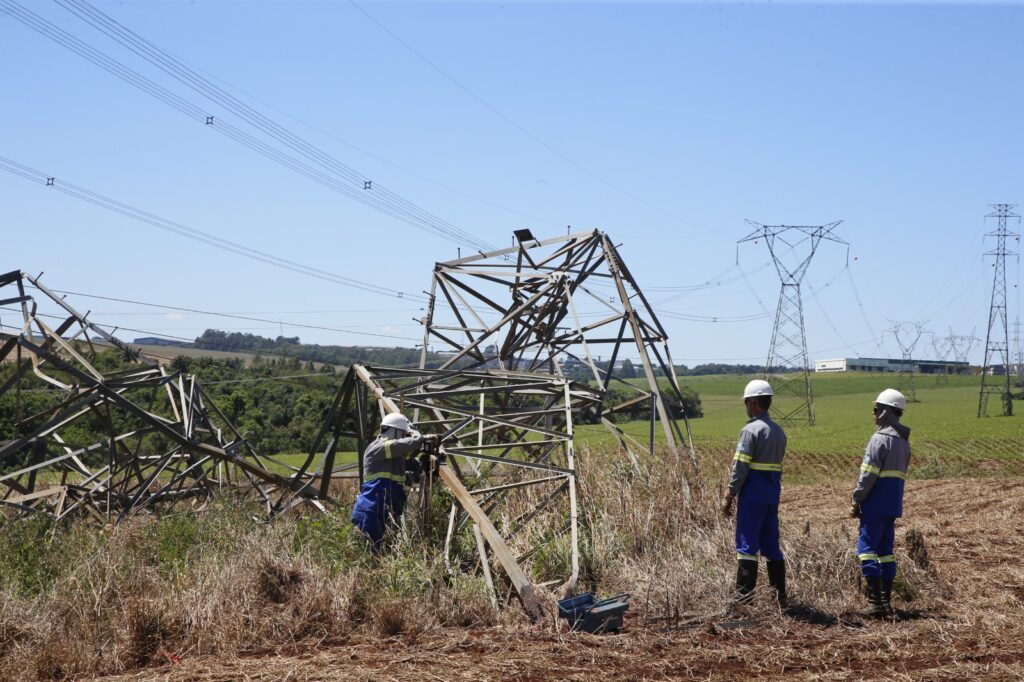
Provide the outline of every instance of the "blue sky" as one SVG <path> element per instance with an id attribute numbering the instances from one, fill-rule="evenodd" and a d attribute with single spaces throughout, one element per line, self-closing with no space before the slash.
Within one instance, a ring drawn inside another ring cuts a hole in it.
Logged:
<path id="1" fill-rule="evenodd" d="M 851 244 L 849 267 L 842 246 L 823 244 L 805 280 L 805 310 L 810 358 L 897 354 L 888 320 L 917 321 L 938 333 L 985 334 L 992 277 L 983 217 L 993 202 L 1024 203 L 1024 133 L 1020 124 L 1024 87 L 1024 4 L 503 2 L 94 2 L 95 7 L 203 72 L 277 122 L 382 186 L 490 244 L 509 245 L 513 228 L 529 227 L 540 237 L 596 227 L 608 230 L 658 309 L 692 316 L 763 318 L 741 323 L 664 319 L 676 362 L 764 362 L 779 285 L 762 245 L 743 245 L 737 269 L 735 242 L 750 232 L 746 218 L 769 224 L 817 224 L 843 219 L 838 233 Z M 408 292 L 427 289 L 433 261 L 455 258 L 458 245 L 393 219 L 270 161 L 104 72 L 6 15 L 0 2 L 1 156 L 184 225 L 322 270 Z M 298 336 L 313 343 L 413 345 L 418 303 L 361 291 L 279 269 L 161 231 L 1 172 L 0 202 L 4 207 L 4 268 L 42 272 L 51 287 L 213 311 L 246 312 L 279 324 L 230 320 L 73 297 L 96 321 L 188 338 L 209 327 Z M 227 122 L 233 118 L 52 2 L 21 0 L 22 5 Z M 1018 262 L 1008 263 L 1010 324 L 1020 309 Z M 708 281 L 724 283 L 679 295 L 666 289 Z M 296 328 L 291 323 L 349 329 L 386 336 Z"/>

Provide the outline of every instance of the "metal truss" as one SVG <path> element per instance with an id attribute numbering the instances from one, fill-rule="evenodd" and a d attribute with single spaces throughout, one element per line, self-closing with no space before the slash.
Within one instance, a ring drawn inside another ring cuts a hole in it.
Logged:
<path id="1" fill-rule="evenodd" d="M 825 240 L 847 245 L 847 254 L 849 244 L 832 233 L 843 221 L 817 226 L 766 225 L 750 220 L 746 220 L 755 230 L 737 242 L 737 263 L 739 243 L 765 241 L 774 263 L 781 285 L 778 303 L 764 375 L 771 383 L 776 397 L 773 403 L 776 419 L 781 423 L 805 422 L 814 426 L 815 416 L 800 285 L 821 241 Z M 807 256 L 798 256 L 795 262 L 790 261 L 799 246 Z M 780 367 L 787 374 L 775 374 Z"/>
<path id="2" fill-rule="evenodd" d="M 985 236 L 996 238 L 996 248 L 984 255 L 994 256 L 994 272 L 979 399 L 978 417 L 986 416 L 989 396 L 994 394 L 998 396 L 1003 416 L 1011 416 L 1013 411 L 1013 397 L 1011 392 L 1009 331 L 1007 310 L 1006 257 L 1017 253 L 1007 247 L 1007 238 L 1019 239 L 1019 234 L 1008 230 L 1007 219 L 1021 217 L 1011 211 L 1016 204 L 991 204 L 994 211 L 985 217 L 997 219 L 997 229 Z M 1003 377 L 996 379 L 996 366 L 1001 364 Z"/>
<path id="3" fill-rule="evenodd" d="M 889 330 L 901 351 L 901 360 L 896 389 L 903 393 L 909 402 L 919 402 L 916 396 L 915 376 L 920 368 L 913 360 L 913 354 L 920 340 L 925 333 L 922 323 L 913 323 L 897 322 L 890 320 L 893 326 Z"/>
<path id="4" fill-rule="evenodd" d="M 951 367 L 948 363 L 949 358 L 953 350 L 953 346 L 950 337 L 940 337 L 932 332 L 931 337 L 931 343 L 936 359 L 943 363 L 944 366 L 940 372 L 936 373 L 936 385 L 948 385 L 948 377 L 951 372 Z"/>
<path id="5" fill-rule="evenodd" d="M 600 231 L 581 232 L 546 240 L 536 240 L 529 230 L 518 230 L 516 246 L 435 264 L 427 313 L 424 319 L 424 343 L 421 367 L 426 367 L 428 348 L 447 355 L 440 369 L 496 369 L 539 373 L 556 377 L 584 377 L 606 393 L 614 387 L 626 392 L 628 398 L 616 404 L 606 400 L 596 409 L 602 423 L 614 433 L 636 467 L 642 455 L 654 455 L 655 433 L 658 423 L 668 451 L 678 456 L 680 447 L 686 447 L 692 467 L 697 468 L 683 397 L 667 344 L 668 336 L 607 233 Z M 651 418 L 646 444 L 628 435 L 608 417 L 639 407 L 647 408 Z M 642 376 L 638 383 L 625 380 L 621 362 L 630 355 L 641 364 Z M 677 423 L 681 416 L 685 431 Z"/>
<path id="6" fill-rule="evenodd" d="M 362 477 L 362 454 L 385 413 L 410 413 L 421 432 L 440 435 L 442 444 L 414 497 L 419 528 L 431 533 L 435 477 L 455 499 L 444 520 L 444 550 L 453 568 L 478 568 L 497 595 L 491 566 L 500 567 L 531 617 L 542 613 L 533 578 L 570 594 L 580 573 L 577 465 L 573 426 L 584 415 L 598 419 L 613 432 L 636 468 L 644 457 L 654 457 L 658 424 L 668 453 L 679 458 L 684 447 L 695 476 L 698 472 L 681 390 L 667 347 L 668 336 L 607 234 L 596 230 L 538 242 L 526 231 L 518 231 L 518 246 L 435 265 L 424 329 L 424 351 L 420 369 L 353 366 L 345 378 L 304 461 L 297 468 L 258 453 L 211 402 L 195 377 L 169 372 L 87 319 L 33 278 L 16 271 L 0 277 L 0 306 L 20 306 L 21 329 L 1 340 L 0 361 L 16 364 L 0 391 L 0 398 L 13 393 L 19 406 L 23 383 L 47 385 L 48 409 L 28 417 L 18 414 L 10 441 L 0 441 L 0 502 L 15 513 L 46 513 L 60 518 L 81 509 L 103 521 L 115 521 L 141 509 L 162 509 L 184 501 L 198 508 L 224 488 L 259 497 L 271 519 L 306 502 L 321 510 L 332 503 L 331 480 L 338 477 Z M 132 362 L 128 371 L 104 374 L 93 363 L 99 344 L 121 350 Z M 651 415 L 645 443 L 619 429 L 613 417 L 643 408 Z M 336 466 L 337 449 L 343 438 L 355 439 L 360 455 L 356 465 Z M 47 325 L 28 286 L 61 312 L 54 329 Z M 447 353 L 440 367 L 425 367 L 429 345 L 440 344 Z M 624 357 L 640 362 L 640 380 L 625 375 Z M 69 434 L 82 432 L 104 434 L 88 444 Z M 613 387 L 625 400 L 609 400 Z"/>
<path id="7" fill-rule="evenodd" d="M 369 436 L 377 432 L 380 416 L 397 411 L 413 415 L 416 427 L 423 433 L 439 435 L 442 444 L 435 472 L 455 498 L 448 516 L 444 545 L 448 560 L 464 562 L 469 551 L 478 554 L 479 566 L 497 601 L 490 564 L 492 558 L 503 568 L 528 612 L 536 608 L 535 588 L 527 573 L 534 559 L 560 538 L 565 538 L 569 574 L 542 574 L 545 583 L 569 594 L 579 577 L 578 520 L 576 457 L 573 439 L 573 414 L 600 407 L 602 394 L 598 389 L 562 377 L 499 369 L 401 369 L 354 365 L 339 395 L 340 408 L 355 404 L 361 453 Z M 430 526 L 435 468 L 428 469 L 415 495 L 419 526 L 426 532 Z"/>
<path id="8" fill-rule="evenodd" d="M 171 373 L 86 318 L 35 278 L 15 270 L 0 276 L 0 307 L 16 306 L 20 323 L 17 333 L 0 335 L 0 362 L 14 367 L 0 387 L 0 399 L 13 400 L 16 420 L 9 426 L 7 440 L 0 440 L 0 505 L 9 515 L 43 514 L 58 518 L 81 513 L 103 522 L 116 522 L 139 510 L 166 509 L 186 501 L 190 508 L 202 507 L 219 491 L 229 489 L 257 496 L 271 516 L 303 500 L 323 509 L 304 472 L 285 477 L 270 470 L 270 459 L 260 456 L 209 399 L 194 376 Z M 95 361 L 98 350 L 115 348 L 131 361 L 128 369 L 103 373 Z M 24 414 L 23 405 L 29 391 L 44 395 L 46 407 L 35 414 Z M 42 313 L 40 303 L 57 315 Z M 56 320 L 52 328 L 45 320 Z"/>

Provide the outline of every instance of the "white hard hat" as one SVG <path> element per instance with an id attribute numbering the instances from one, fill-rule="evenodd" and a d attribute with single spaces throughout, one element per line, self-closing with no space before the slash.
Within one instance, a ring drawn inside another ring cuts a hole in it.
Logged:
<path id="1" fill-rule="evenodd" d="M 745 399 L 760 396 L 773 396 L 773 391 L 769 383 L 764 380 L 757 379 L 749 382 L 745 387 L 743 397 Z"/>
<path id="2" fill-rule="evenodd" d="M 409 432 L 411 429 L 409 419 L 400 413 L 390 413 L 383 417 L 381 424 L 382 430 L 386 428 L 393 428 L 405 432 Z"/>
<path id="3" fill-rule="evenodd" d="M 906 398 L 900 391 L 893 389 L 884 389 L 878 396 L 875 401 L 876 404 L 881 404 L 897 408 L 902 411 L 906 409 Z"/>

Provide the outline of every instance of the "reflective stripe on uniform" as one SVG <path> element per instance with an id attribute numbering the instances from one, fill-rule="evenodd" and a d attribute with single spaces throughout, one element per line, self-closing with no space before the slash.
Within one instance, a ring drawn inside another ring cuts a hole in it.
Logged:
<path id="1" fill-rule="evenodd" d="M 379 472 L 377 473 L 369 474 L 364 477 L 364 484 L 378 479 L 386 479 L 402 484 L 406 483 L 404 474 L 401 475 L 388 472 Z"/>
<path id="2" fill-rule="evenodd" d="M 896 561 L 895 555 L 881 555 L 883 556 L 878 556 L 877 560 L 881 563 L 891 563 Z"/>
<path id="3" fill-rule="evenodd" d="M 880 478 L 896 478 L 905 479 L 905 473 L 901 471 L 897 470 L 883 470 L 878 473 Z"/>
<path id="4" fill-rule="evenodd" d="M 861 471 L 866 473 L 879 475 L 880 471 L 880 468 L 867 464 L 868 463 L 863 463 L 860 468 Z"/>
<path id="5" fill-rule="evenodd" d="M 385 459 L 390 460 L 392 456 L 391 453 L 391 449 L 392 441 L 385 441 L 384 446 L 384 451 Z"/>
<path id="6" fill-rule="evenodd" d="M 741 462 L 748 463 L 752 462 L 752 456 L 744 454 L 740 452 L 736 452 L 734 456 L 734 460 L 737 460 Z"/>
<path id="7" fill-rule="evenodd" d="M 782 472 L 782 464 L 762 463 L 753 462 L 749 465 L 752 470 L 773 471 Z"/>
<path id="8" fill-rule="evenodd" d="M 757 561 L 757 556 L 740 553 L 737 553 L 737 560 L 750 560 Z"/>
<path id="9" fill-rule="evenodd" d="M 865 554 L 858 554 L 858 558 L 861 562 L 868 561 L 879 561 L 880 559 L 879 555 L 872 553 L 867 553 Z"/>

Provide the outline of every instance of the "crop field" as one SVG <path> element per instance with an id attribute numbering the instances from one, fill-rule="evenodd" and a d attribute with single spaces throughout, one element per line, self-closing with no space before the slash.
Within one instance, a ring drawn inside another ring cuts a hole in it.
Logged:
<path id="1" fill-rule="evenodd" d="M 1017 403 L 1017 412 L 1011 417 L 993 416 L 977 419 L 979 377 L 952 376 L 942 385 L 933 376 L 916 377 L 918 402 L 910 404 L 902 421 L 912 428 L 911 442 L 914 456 L 913 477 L 1024 475 L 1024 409 Z M 874 429 L 871 412 L 872 401 L 882 389 L 892 386 L 894 375 L 855 373 L 813 375 L 817 425 L 796 424 L 786 427 L 788 439 L 786 478 L 790 482 L 854 475 L 859 466 L 865 445 Z M 700 393 L 704 416 L 690 421 L 696 450 L 709 465 L 720 469 L 729 466 L 738 431 L 746 419 L 741 398 L 743 387 L 752 376 L 730 376 L 682 377 L 682 383 Z M 605 428 L 590 425 L 576 428 L 581 442 L 602 442 L 608 439 Z M 648 423 L 633 422 L 623 425 L 624 430 L 637 438 L 647 439 Z M 992 415 L 999 409 L 992 399 L 989 409 Z"/>
<path id="2" fill-rule="evenodd" d="M 723 546 L 699 573 L 679 557 L 677 544 L 652 549 L 647 572 L 626 587 L 636 595 L 623 634 L 606 636 L 566 633 L 552 621 L 541 626 L 487 619 L 467 627 L 436 624 L 434 620 L 410 623 L 390 636 L 347 626 L 319 641 L 254 646 L 227 655 L 186 658 L 151 669 L 105 678 L 122 682 L 158 679 L 170 682 L 248 680 L 483 680 L 704 679 L 889 680 L 1017 680 L 1024 676 L 1024 571 L 1018 558 L 1024 544 L 1013 522 L 1024 510 L 1024 482 L 1015 480 L 992 482 L 941 480 L 913 484 L 908 495 L 908 514 L 898 532 L 897 545 L 901 571 L 897 601 L 900 617 L 896 622 L 872 622 L 859 617 L 855 570 L 848 548 L 856 528 L 842 516 L 846 504 L 823 485 L 794 487 L 783 498 L 784 544 L 791 570 L 791 588 L 803 609 L 798 616 L 782 616 L 761 597 L 749 617 L 737 621 L 719 615 L 731 562 Z M 677 593 L 679 611 L 657 601 Z"/>
<path id="3" fill-rule="evenodd" d="M 629 592 L 631 605 L 622 634 L 593 636 L 568 632 L 554 614 L 554 594 L 547 595 L 547 618 L 532 625 L 515 605 L 495 609 L 477 572 L 449 572 L 433 541 L 408 528 L 391 551 L 369 556 L 348 525 L 348 508 L 265 523 L 247 504 L 225 496 L 204 512 L 135 518 L 108 530 L 83 523 L 52 525 L 43 519 L 0 524 L 0 679 L 80 679 L 143 680 L 618 679 L 1020 679 L 1024 674 L 1024 542 L 1019 521 L 1024 513 L 1024 417 L 977 419 L 977 377 L 952 377 L 946 387 L 919 378 L 918 398 L 905 415 L 914 452 L 904 517 L 897 526 L 896 621 L 878 622 L 864 618 L 854 545 L 857 527 L 845 514 L 864 444 L 872 431 L 870 405 L 887 376 L 829 375 L 815 379 L 818 426 L 791 426 L 780 517 L 794 611 L 784 615 L 770 603 L 762 582 L 753 607 L 740 613 L 730 608 L 730 586 L 734 578 L 733 523 L 717 509 L 736 434 L 745 420 L 739 395 L 747 377 L 686 377 L 700 394 L 705 416 L 691 422 L 702 471 L 699 479 L 662 450 L 637 473 L 626 466 L 602 426 L 578 428 L 583 526 L 581 587 L 605 594 Z M 551 566 L 566 561 L 565 546 L 556 544 L 543 560 Z M 683 503 L 684 477 L 696 484 L 692 504 Z M 281 465 L 301 465 L 302 454 L 276 455 Z M 622 425 L 639 436 L 648 433 L 646 421 Z"/>

